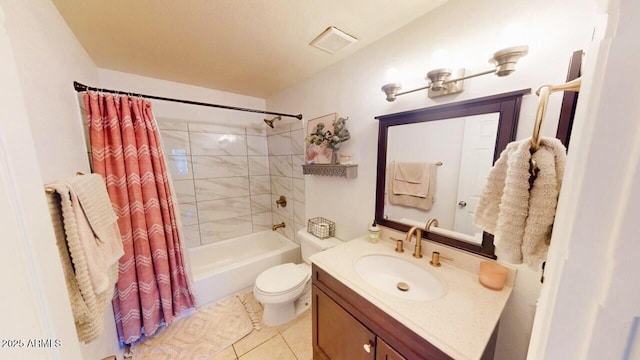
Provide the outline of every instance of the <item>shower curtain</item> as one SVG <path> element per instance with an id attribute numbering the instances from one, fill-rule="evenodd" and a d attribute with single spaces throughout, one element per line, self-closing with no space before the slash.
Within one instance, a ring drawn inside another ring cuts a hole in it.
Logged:
<path id="1" fill-rule="evenodd" d="M 162 324 L 168 324 L 184 310 L 194 307 L 195 303 L 190 283 L 185 268 L 181 234 L 176 223 L 177 214 L 172 200 L 165 161 L 162 152 L 150 102 L 140 98 L 85 93 L 84 99 L 89 125 L 93 170 L 105 178 L 110 199 L 117 216 L 125 252 L 119 263 L 119 277 L 112 303 L 120 342 L 129 344 L 144 336 L 152 335 Z"/>

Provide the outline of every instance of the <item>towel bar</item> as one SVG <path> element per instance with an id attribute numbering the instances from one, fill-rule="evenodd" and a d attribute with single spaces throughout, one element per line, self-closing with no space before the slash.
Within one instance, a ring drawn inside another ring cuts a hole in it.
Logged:
<path id="1" fill-rule="evenodd" d="M 51 194 L 55 193 L 55 189 L 54 189 L 50 187 L 45 187 L 45 191 L 47 194 Z M 76 176 L 81 176 L 85 174 L 81 172 L 76 172 Z"/>

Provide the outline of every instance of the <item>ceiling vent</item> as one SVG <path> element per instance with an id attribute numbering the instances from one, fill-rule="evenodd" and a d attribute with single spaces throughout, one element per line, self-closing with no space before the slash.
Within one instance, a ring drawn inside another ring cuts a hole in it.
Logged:
<path id="1" fill-rule="evenodd" d="M 357 40 L 356 38 L 332 26 L 328 28 L 311 42 L 310 45 L 317 48 L 329 53 L 333 54 L 356 42 Z"/>

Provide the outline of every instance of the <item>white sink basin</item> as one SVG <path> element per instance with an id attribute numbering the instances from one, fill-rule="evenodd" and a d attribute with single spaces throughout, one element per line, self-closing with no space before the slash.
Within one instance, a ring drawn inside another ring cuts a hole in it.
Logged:
<path id="1" fill-rule="evenodd" d="M 445 294 L 445 288 L 440 280 L 427 270 L 413 263 L 400 258 L 386 255 L 380 255 L 374 254 L 361 257 L 355 263 L 355 269 L 359 276 L 363 278 L 367 283 L 389 294 L 406 299 L 420 301 L 426 301 L 438 299 Z M 407 288 L 408 285 L 408 290 L 400 290 Z"/>

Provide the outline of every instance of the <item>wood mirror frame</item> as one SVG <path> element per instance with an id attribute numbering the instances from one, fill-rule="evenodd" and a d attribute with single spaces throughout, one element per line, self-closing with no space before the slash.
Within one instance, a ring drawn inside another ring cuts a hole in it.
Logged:
<path id="1" fill-rule="evenodd" d="M 379 122 L 378 149 L 375 220 L 380 225 L 400 231 L 407 232 L 412 226 L 384 218 L 385 187 L 387 162 L 387 149 L 388 127 L 395 126 L 478 115 L 490 113 L 500 113 L 493 159 L 493 164 L 510 141 L 515 140 L 520 108 L 523 96 L 530 93 L 532 89 L 524 89 L 517 91 L 436 106 L 380 116 L 375 117 Z M 484 232 L 481 246 L 431 232 L 423 231 L 423 238 L 487 257 L 495 259 L 493 240 L 493 235 Z"/>

